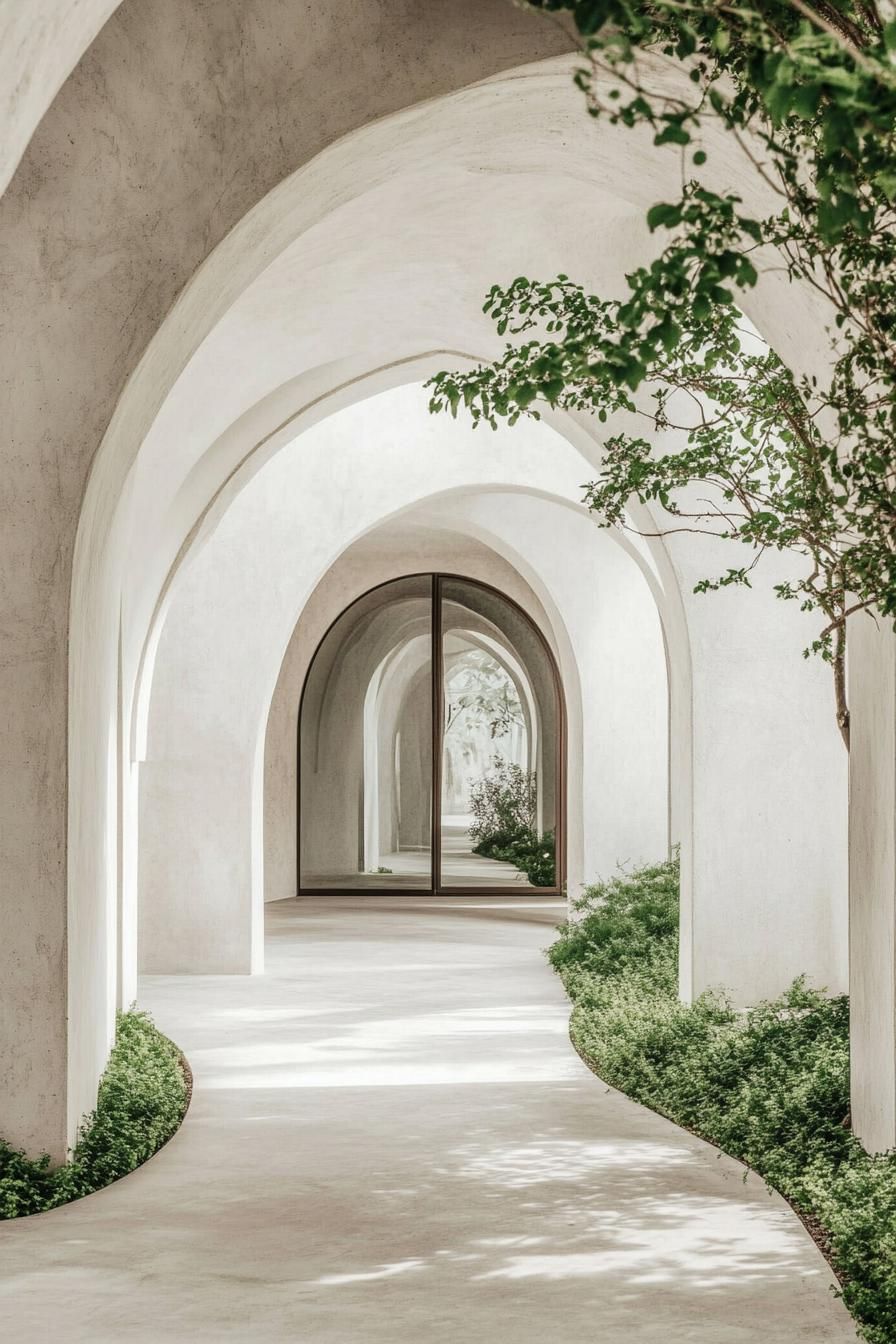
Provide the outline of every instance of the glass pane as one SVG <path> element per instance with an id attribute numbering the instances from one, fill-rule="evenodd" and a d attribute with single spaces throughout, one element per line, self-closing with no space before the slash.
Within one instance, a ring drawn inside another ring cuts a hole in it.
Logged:
<path id="1" fill-rule="evenodd" d="M 492 887 L 524 889 L 556 886 L 555 836 L 558 801 L 557 758 L 558 709 L 553 664 L 537 631 L 524 613 L 501 595 L 464 580 L 444 579 L 441 586 L 442 662 L 444 694 L 441 807 L 441 879 L 443 887 Z"/>
<path id="2" fill-rule="evenodd" d="M 299 852 L 300 889 L 431 888 L 432 714 L 432 582 L 430 576 L 416 576 L 391 582 L 365 595 L 344 612 L 323 639 L 307 677 L 301 708 L 299 740 L 300 835 Z"/>

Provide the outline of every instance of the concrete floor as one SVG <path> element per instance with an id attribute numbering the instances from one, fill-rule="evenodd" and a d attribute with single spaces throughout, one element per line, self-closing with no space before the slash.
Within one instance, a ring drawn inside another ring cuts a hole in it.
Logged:
<path id="1" fill-rule="evenodd" d="M 406 851 L 381 854 L 380 859 L 384 872 L 371 871 L 352 874 L 303 874 L 303 886 L 310 890 L 360 894 L 402 889 L 411 894 L 430 894 L 432 877 L 429 851 Z M 509 863 L 491 859 L 472 853 L 468 840 L 458 841 L 449 838 L 442 847 L 441 887 L 512 888 L 523 893 L 537 891 L 525 873 Z"/>
<path id="2" fill-rule="evenodd" d="M 472 818 L 442 817 L 441 882 L 442 887 L 508 887 L 531 892 L 537 890 L 529 880 L 527 874 L 509 863 L 488 858 L 473 853 L 468 831 Z M 308 889 L 367 891 L 385 888 L 430 889 L 431 875 L 430 849 L 420 849 L 380 854 L 379 863 L 386 871 L 382 874 L 375 871 L 352 874 L 303 874 L 303 886 Z"/>
<path id="3" fill-rule="evenodd" d="M 442 826 L 441 879 L 443 886 L 494 887 L 508 887 L 531 892 L 535 889 L 524 872 L 509 863 L 473 853 L 467 832 Z M 385 855 L 381 862 L 396 874 L 417 873 L 429 885 L 429 854 L 413 854 L 404 852 Z"/>
<path id="4" fill-rule="evenodd" d="M 468 1341 L 630 1341 L 634 1344 L 839 1344 L 857 1339 L 823 1260 L 789 1208 L 734 1162 L 599 1083 L 568 1046 L 565 996 L 541 955 L 560 910 L 546 898 L 471 900 L 367 897 L 279 903 L 268 907 L 268 975 L 256 978 L 151 978 L 143 983 L 141 1001 L 188 1054 L 197 1079 L 193 1105 L 180 1133 L 155 1159 L 120 1183 L 63 1210 L 0 1226 L 0 1313 L 4 1338 L 27 1342 L 290 1341 L 299 1344 L 464 1344 Z"/>

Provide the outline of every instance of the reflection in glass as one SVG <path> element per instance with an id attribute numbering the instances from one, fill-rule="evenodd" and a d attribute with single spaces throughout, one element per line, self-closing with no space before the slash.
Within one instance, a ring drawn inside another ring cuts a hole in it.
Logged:
<path id="1" fill-rule="evenodd" d="M 353 604 L 332 626 L 319 647 L 306 680 L 300 715 L 300 786 L 299 857 L 300 887 L 307 889 L 431 888 L 432 760 L 432 578 L 425 575 L 397 580 L 370 592 Z"/>
<path id="2" fill-rule="evenodd" d="M 560 803 L 561 708 L 554 664 L 540 633 L 521 609 L 494 590 L 472 581 L 423 573 L 383 584 L 354 602 L 329 629 L 312 660 L 303 691 L 299 720 L 299 888 L 303 891 L 344 889 L 513 890 L 557 887 L 555 843 Z M 432 844 L 435 824 L 440 843 Z"/>
<path id="3" fill-rule="evenodd" d="M 441 885 L 447 887 L 553 887 L 556 882 L 555 840 L 557 805 L 557 694 L 553 667 L 544 644 L 528 618 L 502 595 L 471 582 L 445 577 L 441 582 L 441 619 L 443 702 L 441 790 Z"/>

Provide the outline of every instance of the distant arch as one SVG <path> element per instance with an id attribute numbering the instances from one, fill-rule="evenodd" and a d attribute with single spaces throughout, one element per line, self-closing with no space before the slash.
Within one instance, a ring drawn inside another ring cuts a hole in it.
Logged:
<path id="1" fill-rule="evenodd" d="M 473 854 L 461 835 L 446 832 L 445 790 L 447 674 L 464 650 L 447 646 L 446 635 L 500 664 L 520 703 L 518 731 L 526 737 L 522 762 L 499 751 L 504 726 L 499 718 L 483 726 L 494 742 L 495 760 L 518 772 L 531 801 L 530 832 L 555 841 L 552 878 L 537 885 L 562 892 L 566 873 L 566 702 L 560 671 L 549 642 L 532 617 L 514 599 L 481 580 L 455 574 L 425 572 L 385 580 L 355 598 L 328 626 L 311 657 L 301 688 L 297 732 L 297 874 L 299 895 L 334 890 L 504 891 L 535 886 L 521 869 L 509 875 L 506 865 Z"/>

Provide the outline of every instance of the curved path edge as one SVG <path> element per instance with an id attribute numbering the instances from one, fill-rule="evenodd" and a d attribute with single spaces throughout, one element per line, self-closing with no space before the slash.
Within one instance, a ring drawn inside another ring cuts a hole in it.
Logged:
<path id="1" fill-rule="evenodd" d="M 858 1338 L 826 1263 L 793 1210 L 741 1164 L 599 1081 L 569 1043 L 567 996 L 542 955 L 563 908 L 551 899 L 499 897 L 489 900 L 336 896 L 274 903 L 267 908 L 268 972 L 264 977 L 151 977 L 142 982 L 140 1003 L 190 1059 L 196 1082 L 187 1119 L 166 1146 L 133 1174 L 83 1201 L 0 1228 L 0 1308 L 12 1337 L 117 1344 L 224 1340 L 454 1344 L 466 1338 L 533 1344 L 555 1336 L 621 1338 L 632 1344 L 850 1344 Z"/>

